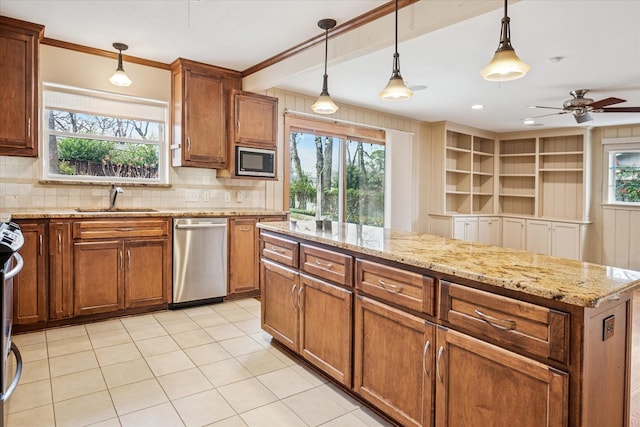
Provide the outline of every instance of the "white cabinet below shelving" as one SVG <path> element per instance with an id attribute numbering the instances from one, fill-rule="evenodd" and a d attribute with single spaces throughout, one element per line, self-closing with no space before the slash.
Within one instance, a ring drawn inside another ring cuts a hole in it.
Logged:
<path id="1" fill-rule="evenodd" d="M 526 223 L 524 219 L 518 218 L 502 218 L 502 246 L 509 248 L 516 249 L 525 250 L 526 244 L 526 236 L 525 229 Z"/>
<path id="2" fill-rule="evenodd" d="M 577 260 L 581 260 L 581 225 L 576 223 L 555 222 L 535 220 L 527 220 L 526 229 L 526 250 L 538 253 Z"/>

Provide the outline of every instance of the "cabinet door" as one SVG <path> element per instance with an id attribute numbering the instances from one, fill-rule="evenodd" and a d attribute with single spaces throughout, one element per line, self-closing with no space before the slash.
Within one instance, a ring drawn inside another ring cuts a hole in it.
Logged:
<path id="1" fill-rule="evenodd" d="M 524 250 L 525 248 L 525 220 L 514 218 L 503 218 L 502 223 L 502 246 L 509 248 Z"/>
<path id="2" fill-rule="evenodd" d="M 532 252 L 547 255 L 551 255 L 551 243 L 552 223 L 545 221 L 527 220 L 526 231 L 526 250 Z"/>
<path id="3" fill-rule="evenodd" d="M 478 242 L 492 245 L 497 246 L 501 246 L 500 231 L 500 218 L 485 218 L 479 218 L 478 223 Z"/>
<path id="4" fill-rule="evenodd" d="M 24 240 L 24 244 L 19 252 L 24 260 L 24 265 L 21 271 L 14 279 L 13 315 L 15 324 L 28 324 L 46 320 L 47 316 L 46 291 L 46 258 L 44 237 L 46 227 L 44 222 L 29 222 L 19 221 Z"/>
<path id="5" fill-rule="evenodd" d="M 123 243 L 119 240 L 105 240 L 107 241 L 78 242 L 74 244 L 74 316 L 102 313 L 120 310 L 124 308 L 124 297 L 123 270 L 124 262 Z"/>
<path id="6" fill-rule="evenodd" d="M 226 121 L 225 112 L 223 79 L 194 71 L 186 70 L 184 77 L 184 107 L 185 121 L 183 138 L 185 162 L 185 166 L 220 168 L 225 167 L 227 154 L 226 149 L 225 125 Z"/>
<path id="7" fill-rule="evenodd" d="M 124 250 L 125 262 L 125 308 L 159 305 L 167 303 L 168 299 L 170 284 L 168 264 L 169 260 L 168 240 L 164 238 L 150 239 L 130 240 L 125 242 Z"/>
<path id="8" fill-rule="evenodd" d="M 71 224 L 68 222 L 49 222 L 49 315 L 51 319 L 59 319 L 73 317 L 73 284 L 72 257 Z"/>
<path id="9" fill-rule="evenodd" d="M 300 328 L 300 352 L 303 357 L 341 383 L 349 387 L 351 386 L 352 368 L 351 364 L 352 358 L 351 346 L 352 332 L 352 291 L 331 284 L 327 282 L 302 274 L 300 278 L 300 289 L 297 299 L 301 319 Z"/>
<path id="10" fill-rule="evenodd" d="M 365 399 L 404 426 L 433 426 L 433 394 L 434 326 L 422 319 L 365 297 L 357 296 L 355 304 L 354 354 L 354 390 Z M 470 386 L 475 387 L 476 382 L 472 382 Z"/>
<path id="11" fill-rule="evenodd" d="M 275 98 L 247 92 L 234 91 L 232 95 L 234 108 L 233 138 L 233 142 L 240 145 L 264 145 L 272 148 L 276 148 L 277 130 L 277 108 L 278 100 Z"/>
<path id="12" fill-rule="evenodd" d="M 478 241 L 478 219 L 475 217 L 464 217 L 462 218 L 454 218 L 454 223 L 453 238 L 462 240 L 471 241 Z"/>
<path id="13" fill-rule="evenodd" d="M 508 427 L 516 425 L 520 427 L 547 426 L 566 426 L 568 421 L 568 390 L 569 380 L 567 375 L 544 364 L 454 331 L 438 328 L 437 335 L 438 348 L 436 364 L 436 425 L 451 427 L 485 426 Z"/>
<path id="14" fill-rule="evenodd" d="M 37 85 L 38 81 L 38 43 L 44 29 L 42 26 L 0 17 L 0 51 L 2 55 L 0 62 L 0 94 L 0 155 L 8 155 L 37 157 L 38 153 L 37 135 L 38 121 Z"/>
<path id="15" fill-rule="evenodd" d="M 567 258 L 575 260 L 580 260 L 580 224 L 562 223 L 557 222 L 552 224 L 552 241 L 551 254 L 554 256 Z"/>
<path id="16" fill-rule="evenodd" d="M 271 335 L 282 344 L 294 351 L 298 352 L 299 334 L 299 320 L 297 304 L 297 299 L 299 288 L 299 275 L 297 271 L 286 268 L 262 258 L 261 264 L 260 279 L 262 293 L 261 316 L 261 328 Z"/>
<path id="17" fill-rule="evenodd" d="M 229 219 L 229 294 L 256 291 L 259 289 L 258 271 L 258 243 L 256 231 L 256 218 Z"/>

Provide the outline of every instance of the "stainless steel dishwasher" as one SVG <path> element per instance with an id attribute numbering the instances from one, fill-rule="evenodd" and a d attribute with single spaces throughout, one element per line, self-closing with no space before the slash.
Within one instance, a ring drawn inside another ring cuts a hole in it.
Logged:
<path id="1" fill-rule="evenodd" d="M 217 302 L 221 302 L 227 293 L 227 218 L 175 218 L 173 222 L 173 301 L 169 306 L 171 309 Z"/>

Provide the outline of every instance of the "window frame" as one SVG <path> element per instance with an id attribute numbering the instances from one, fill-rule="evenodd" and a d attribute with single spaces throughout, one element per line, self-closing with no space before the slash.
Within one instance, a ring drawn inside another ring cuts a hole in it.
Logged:
<path id="1" fill-rule="evenodd" d="M 339 202 L 338 215 L 341 221 L 345 220 L 346 198 L 345 184 L 346 162 L 346 151 L 348 142 L 352 141 L 386 145 L 386 132 L 382 129 L 338 122 L 334 119 L 325 120 L 300 116 L 284 113 L 284 135 L 285 139 L 283 161 L 283 210 L 289 210 L 290 187 L 290 167 L 291 157 L 290 136 L 291 132 L 303 132 L 318 135 L 339 138 L 342 142 L 339 149 L 339 161 L 341 172 L 339 178 L 341 200 Z M 387 172 L 385 169 L 385 177 Z"/>
<path id="2" fill-rule="evenodd" d="M 42 178 L 48 182 L 101 184 L 113 182 L 125 184 L 160 186 L 165 186 L 169 184 L 169 156 L 168 152 L 170 133 L 169 103 L 165 101 L 115 93 L 45 82 L 42 86 L 43 107 L 41 112 L 42 116 L 42 131 L 41 135 L 42 149 Z M 159 108 L 163 110 L 159 138 L 153 141 L 141 139 L 113 137 L 114 136 L 88 135 L 83 139 L 88 139 L 130 144 L 152 145 L 158 147 L 158 178 L 133 178 L 109 176 L 104 177 L 88 175 L 70 175 L 54 174 L 50 172 L 50 163 L 49 136 L 54 136 L 82 138 L 83 135 L 71 132 L 51 130 L 48 127 L 49 111 L 59 109 L 59 111 L 70 111 L 97 116 L 103 114 L 107 117 L 118 117 L 126 119 L 139 120 L 158 121 L 151 118 L 152 114 L 145 118 L 143 117 L 122 115 L 118 116 L 112 114 L 93 111 L 60 107 L 45 105 L 45 95 L 47 91 L 65 94 L 85 96 L 93 99 L 97 102 L 106 101 L 113 101 L 132 105 L 135 109 L 154 108 Z"/>
<path id="3" fill-rule="evenodd" d="M 603 204 L 608 205 L 616 206 L 635 207 L 640 208 L 640 202 L 625 202 L 615 200 L 615 173 L 612 161 L 617 153 L 636 153 L 640 154 L 640 136 L 635 137 L 615 138 L 603 138 L 602 142 L 603 148 L 603 154 L 602 158 L 603 168 Z"/>

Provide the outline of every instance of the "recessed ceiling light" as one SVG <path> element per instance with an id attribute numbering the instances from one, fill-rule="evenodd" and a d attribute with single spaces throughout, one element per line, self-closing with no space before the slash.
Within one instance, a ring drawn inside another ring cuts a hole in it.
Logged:
<path id="1" fill-rule="evenodd" d="M 425 85 L 408 85 L 408 88 L 413 91 L 419 91 L 424 90 L 428 87 Z"/>
<path id="2" fill-rule="evenodd" d="M 475 110 L 483 109 L 484 107 L 484 105 L 480 104 L 474 104 L 476 105 L 472 105 L 471 108 Z"/>
<path id="3" fill-rule="evenodd" d="M 565 58 L 561 56 L 555 56 L 547 59 L 547 61 L 553 63 L 557 63 L 563 60 Z"/>
<path id="4" fill-rule="evenodd" d="M 536 123 L 534 119 L 532 118 L 526 118 L 522 120 L 525 125 L 532 125 Z"/>

